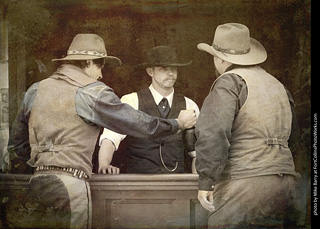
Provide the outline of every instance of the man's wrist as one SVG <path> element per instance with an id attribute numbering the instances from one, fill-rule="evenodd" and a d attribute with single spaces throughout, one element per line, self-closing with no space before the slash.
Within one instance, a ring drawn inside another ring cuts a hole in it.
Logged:
<path id="1" fill-rule="evenodd" d="M 179 119 L 175 119 L 177 122 L 179 126 L 179 130 L 184 130 L 185 128 L 183 122 L 182 123 Z"/>
<path id="2" fill-rule="evenodd" d="M 173 125 L 172 132 L 173 134 L 177 134 L 181 132 L 179 121 L 176 119 L 170 119 L 170 121 L 171 121 Z"/>
<path id="3" fill-rule="evenodd" d="M 212 191 L 213 191 L 214 187 L 214 182 L 212 180 L 208 179 L 201 179 L 201 177 L 199 177 L 198 184 L 198 186 L 199 190 Z"/>

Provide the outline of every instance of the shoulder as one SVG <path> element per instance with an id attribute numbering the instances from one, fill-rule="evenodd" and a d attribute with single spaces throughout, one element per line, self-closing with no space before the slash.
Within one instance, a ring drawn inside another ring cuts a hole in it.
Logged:
<path id="1" fill-rule="evenodd" d="M 130 105 L 136 109 L 138 109 L 138 96 L 137 92 L 133 92 L 128 94 L 127 94 L 121 97 L 121 101 L 122 103 L 126 103 Z"/>
<path id="2" fill-rule="evenodd" d="M 31 85 L 26 92 L 24 96 L 25 104 L 28 100 L 32 99 L 30 100 L 34 100 L 38 90 L 39 84 L 42 81 L 38 82 L 37 82 Z"/>
<path id="3" fill-rule="evenodd" d="M 33 83 L 28 89 L 26 93 L 33 93 L 37 91 L 39 86 L 39 83 L 42 81 L 34 83 Z"/>
<path id="4" fill-rule="evenodd" d="M 78 94 L 85 94 L 89 96 L 97 98 L 103 91 L 113 92 L 113 89 L 108 86 L 102 82 L 98 81 L 93 83 L 92 83 L 84 87 L 78 89 L 77 95 Z"/>
<path id="5" fill-rule="evenodd" d="M 129 100 L 133 98 L 137 98 L 137 92 L 133 92 L 122 96 L 121 99 L 122 100 Z"/>
<path id="6" fill-rule="evenodd" d="M 108 90 L 112 90 L 112 91 L 114 90 L 102 82 L 98 81 L 87 85 L 84 87 L 83 86 L 83 90 L 90 91 L 95 91 Z"/>
<path id="7" fill-rule="evenodd" d="M 192 100 L 189 98 L 185 96 L 184 96 L 186 103 L 186 109 L 191 109 L 195 110 L 195 111 L 197 115 L 198 116 L 200 112 L 199 109 L 198 105 Z"/>
<path id="8" fill-rule="evenodd" d="M 215 82 L 216 84 L 229 85 L 245 83 L 245 80 L 239 75 L 235 73 L 230 73 L 226 72 L 228 73 L 222 74 L 220 77 L 219 76 Z"/>
<path id="9" fill-rule="evenodd" d="M 194 106 L 198 107 L 196 103 L 191 99 L 185 96 L 184 97 L 184 98 L 187 104 L 192 104 Z"/>
<path id="10" fill-rule="evenodd" d="M 22 102 L 21 107 L 23 110 L 24 114 L 28 114 L 30 113 L 34 102 L 38 91 L 39 83 L 42 81 L 38 82 L 37 82 L 31 85 L 25 93 Z"/>
<path id="11" fill-rule="evenodd" d="M 239 94 L 241 90 L 246 90 L 247 86 L 245 80 L 239 75 L 235 73 L 227 72 L 218 77 L 214 82 L 210 90 L 210 92 L 217 90 L 227 90 L 237 93 L 235 94 Z"/>

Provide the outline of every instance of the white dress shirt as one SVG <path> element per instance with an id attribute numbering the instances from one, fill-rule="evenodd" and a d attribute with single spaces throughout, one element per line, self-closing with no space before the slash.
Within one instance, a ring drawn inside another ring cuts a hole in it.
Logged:
<path id="1" fill-rule="evenodd" d="M 101 147 L 102 140 L 106 138 L 107 138 L 112 141 L 114 145 L 116 150 L 117 150 L 119 146 L 121 141 L 127 136 L 125 135 L 119 134 L 115 132 L 105 128 L 99 139 L 99 144 Z M 137 92 L 134 92 L 129 94 L 125 95 L 121 98 L 121 102 L 126 103 L 130 105 L 134 108 L 138 110 L 139 106 L 139 104 Z M 186 97 L 184 97 L 186 101 L 186 109 L 194 109 L 196 113 L 196 117 L 198 118 L 199 114 L 199 109 L 196 103 L 190 99 Z M 163 98 L 163 96 L 158 92 L 154 89 L 152 85 L 150 85 L 149 88 L 154 99 L 156 104 L 158 105 Z M 167 99 L 170 107 L 171 107 L 173 99 L 174 89 L 173 91 L 170 95 L 166 96 Z"/>

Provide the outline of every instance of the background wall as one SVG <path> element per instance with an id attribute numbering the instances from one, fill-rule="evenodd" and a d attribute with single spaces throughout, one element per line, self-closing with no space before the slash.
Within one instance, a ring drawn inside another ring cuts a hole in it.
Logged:
<path id="1" fill-rule="evenodd" d="M 311 35 L 311 0 L 284 0 L 280 1 L 256 0 L 170 0 L 166 1 L 154 0 L 117 0 L 113 1 L 93 0 L 50 0 L 45 1 L 33 0 L 2 0 L 1 5 L 1 20 L 8 23 L 8 34 L 2 33 L 1 37 L 8 35 L 9 67 L 7 78 L 9 87 L 9 126 L 11 126 L 16 114 L 24 92 L 33 83 L 49 76 L 57 67 L 50 59 L 64 56 L 74 36 L 79 33 L 95 33 L 101 36 L 105 41 L 108 54 L 119 57 L 123 63 L 122 67 L 114 69 L 106 68 L 104 72 L 105 79 L 101 80 L 114 89 L 118 96 L 147 87 L 151 82 L 144 71 L 134 70 L 133 65 L 143 62 L 144 52 L 155 45 L 171 45 L 175 47 L 181 59 L 192 60 L 193 64 L 179 70 L 178 80 L 175 87 L 177 91 L 183 91 L 185 95 L 194 100 L 200 107 L 210 88 L 212 83 L 216 78 L 212 58 L 209 54 L 197 50 L 196 45 L 201 42 L 212 44 L 215 28 L 220 24 L 230 22 L 242 23 L 248 26 L 252 36 L 261 42 L 265 47 L 268 53 L 268 60 L 261 66 L 281 81 L 291 92 L 295 100 L 297 116 L 301 131 L 301 143 L 297 152 L 294 156 L 297 168 L 302 176 L 303 183 L 301 192 L 305 209 L 309 207 L 307 203 L 309 199 L 310 141 L 310 111 L 311 103 L 310 99 L 311 75 L 310 45 Z"/>

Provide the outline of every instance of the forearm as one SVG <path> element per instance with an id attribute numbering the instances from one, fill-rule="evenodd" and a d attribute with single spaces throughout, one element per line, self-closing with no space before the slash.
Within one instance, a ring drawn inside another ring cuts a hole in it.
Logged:
<path id="1" fill-rule="evenodd" d="M 218 182 L 227 162 L 230 143 L 232 125 L 237 111 L 239 99 L 238 101 L 239 89 L 238 84 L 232 79 L 238 79 L 238 76 L 223 76 L 217 81 L 213 89 L 206 98 L 203 104 L 196 127 L 196 133 L 197 141 L 195 147 L 197 153 L 196 168 L 199 175 L 199 189 L 208 191 L 212 190 L 212 186 Z"/>
<path id="2" fill-rule="evenodd" d="M 220 176 L 226 163 L 228 155 L 229 144 L 228 140 L 231 134 L 231 129 L 229 121 L 226 121 L 227 119 L 226 113 L 221 110 L 217 111 L 216 106 L 220 105 L 215 103 L 215 97 L 211 95 L 211 96 L 206 98 L 203 108 L 201 111 L 196 128 L 196 133 L 197 141 L 195 147 L 197 153 L 196 168 L 199 175 L 199 189 L 208 191 L 212 190 L 212 186 L 220 179 Z M 221 119 L 221 114 L 225 118 Z"/>
<path id="3" fill-rule="evenodd" d="M 210 136 L 204 133 L 199 135 L 198 140 L 196 144 L 196 149 L 197 155 L 195 164 L 197 172 L 199 175 L 199 189 L 208 191 L 212 190 L 214 185 L 219 181 L 221 174 L 227 161 L 228 155 L 229 143 L 228 139 L 226 135 L 221 133 L 213 133 Z"/>
<path id="4" fill-rule="evenodd" d="M 106 138 L 104 140 L 103 138 L 100 148 L 98 158 L 99 163 L 99 167 L 105 166 L 109 166 L 111 163 L 115 149 L 113 142 Z"/>

